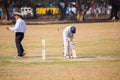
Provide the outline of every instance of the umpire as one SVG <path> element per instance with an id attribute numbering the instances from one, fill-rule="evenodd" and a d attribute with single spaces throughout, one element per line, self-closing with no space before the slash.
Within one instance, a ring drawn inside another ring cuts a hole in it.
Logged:
<path id="1" fill-rule="evenodd" d="M 16 58 L 20 58 L 24 56 L 26 53 L 24 49 L 23 48 L 23 47 L 21 43 L 24 37 L 24 34 L 26 30 L 26 25 L 25 21 L 21 18 L 21 14 L 19 12 L 15 12 L 14 15 L 15 21 L 16 19 L 15 27 L 6 27 L 7 30 L 14 31 L 15 33 L 15 41 L 18 54 L 16 57 Z"/>

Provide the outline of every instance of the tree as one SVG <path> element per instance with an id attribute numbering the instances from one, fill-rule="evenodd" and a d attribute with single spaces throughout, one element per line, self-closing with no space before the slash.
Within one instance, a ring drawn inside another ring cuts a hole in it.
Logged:
<path id="1" fill-rule="evenodd" d="M 120 0 L 0 0 L 0 7 L 2 8 L 3 12 L 3 14 L 2 19 L 7 20 L 9 20 L 8 8 L 12 3 L 12 6 L 20 8 L 20 7 L 25 6 L 32 7 L 34 11 L 33 10 L 34 14 L 34 18 L 36 18 L 36 7 L 38 2 L 45 4 L 48 4 L 53 2 L 57 3 L 56 5 L 58 6 L 59 10 L 59 17 L 60 15 L 59 19 L 61 20 L 66 19 L 66 9 L 69 3 L 72 2 L 76 2 L 76 6 L 75 6 L 77 9 L 77 16 L 75 16 L 77 21 L 80 22 L 84 22 L 84 17 L 86 13 L 89 9 L 95 2 L 98 3 L 100 1 L 107 1 L 111 6 L 112 4 L 112 10 L 111 15 L 110 19 L 111 18 L 115 17 L 116 19 L 118 18 L 117 14 L 119 10 L 120 2 Z M 85 5 L 85 9 L 83 10 L 81 10 L 81 5 L 83 4 Z M 62 6 L 61 7 L 60 2 L 64 2 L 64 5 Z"/>
<path id="2" fill-rule="evenodd" d="M 113 19 L 111 18 L 115 17 L 115 19 L 119 19 L 117 15 L 120 8 L 120 0 L 110 0 L 110 3 L 112 7 L 112 10 L 110 19 Z"/>
<path id="3" fill-rule="evenodd" d="M 36 6 L 37 0 L 33 1 L 35 0 L 0 0 L 0 7 L 2 8 L 3 12 L 2 20 L 9 20 L 10 18 L 10 16 L 8 10 L 9 7 L 12 3 L 12 6 L 16 7 L 14 8 L 19 8 L 23 6 L 32 6 L 33 8 L 37 7 Z M 36 10 L 35 8 L 34 10 L 34 12 L 36 12 L 35 9 Z M 17 11 L 18 11 L 18 10 L 17 9 Z M 19 11 L 20 13 L 20 10 Z"/>
<path id="4" fill-rule="evenodd" d="M 66 6 L 67 4 L 66 3 L 62 6 L 59 4 L 58 3 L 60 17 L 58 18 L 61 20 L 65 19 L 66 17 L 65 10 L 66 12 Z"/>
<path id="5" fill-rule="evenodd" d="M 94 6 L 95 1 L 98 3 L 100 2 L 98 1 L 105 1 L 111 5 L 112 7 L 111 15 L 110 19 L 112 19 L 114 16 L 117 20 L 118 18 L 118 16 L 117 15 L 120 8 L 120 0 L 77 0 L 76 1 L 77 15 L 76 20 L 77 18 L 77 22 L 84 22 L 84 17 L 86 13 L 93 4 Z M 81 4 L 84 3 L 85 3 L 86 7 L 82 12 L 81 8 Z"/>
<path id="6" fill-rule="evenodd" d="M 3 17 L 2 15 L 1 19 L 6 20 L 10 19 L 9 18 L 8 16 L 9 16 L 7 7 L 8 7 L 9 2 L 10 4 L 10 0 L 0 0 L 0 8 L 1 6 L 3 13 Z"/>
<path id="7" fill-rule="evenodd" d="M 77 18 L 76 16 L 77 22 L 84 22 L 84 17 L 86 13 L 93 4 L 94 4 L 95 0 L 76 0 L 76 4 L 77 12 Z M 85 3 L 85 7 L 86 7 L 82 12 L 81 8 L 81 4 L 84 3 Z"/>
<path id="8" fill-rule="evenodd" d="M 0 7 L 2 8 L 3 12 L 2 20 L 9 20 L 10 18 L 10 16 L 8 10 L 9 6 L 11 5 L 15 7 L 20 7 L 22 4 L 23 6 L 24 0 L 0 0 Z"/>

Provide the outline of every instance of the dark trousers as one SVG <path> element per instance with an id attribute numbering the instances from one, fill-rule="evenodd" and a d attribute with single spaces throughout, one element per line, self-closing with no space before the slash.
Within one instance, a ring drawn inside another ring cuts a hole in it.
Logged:
<path id="1" fill-rule="evenodd" d="M 18 56 L 22 56 L 24 51 L 23 47 L 21 43 L 24 37 L 24 33 L 18 32 L 16 32 L 15 37 L 15 41 L 18 54 Z"/>

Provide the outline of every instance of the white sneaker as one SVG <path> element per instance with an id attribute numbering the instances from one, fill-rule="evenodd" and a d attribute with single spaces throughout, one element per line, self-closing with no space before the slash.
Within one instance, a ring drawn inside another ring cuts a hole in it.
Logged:
<path id="1" fill-rule="evenodd" d="M 22 56 L 25 56 L 26 52 L 24 51 Z"/>
<path id="2" fill-rule="evenodd" d="M 71 59 L 73 59 L 73 56 L 70 56 Z"/>
<path id="3" fill-rule="evenodd" d="M 69 56 L 65 56 L 66 59 L 70 59 L 70 57 Z"/>
<path id="4" fill-rule="evenodd" d="M 23 58 L 20 56 L 15 56 L 15 58 Z"/>

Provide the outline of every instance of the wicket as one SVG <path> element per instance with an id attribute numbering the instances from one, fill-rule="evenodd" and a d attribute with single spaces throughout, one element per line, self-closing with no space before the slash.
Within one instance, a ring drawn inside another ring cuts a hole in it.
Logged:
<path id="1" fill-rule="evenodd" d="M 46 48 L 45 44 L 45 40 L 43 38 L 42 41 L 42 60 L 46 60 L 46 52 L 45 48 Z"/>

